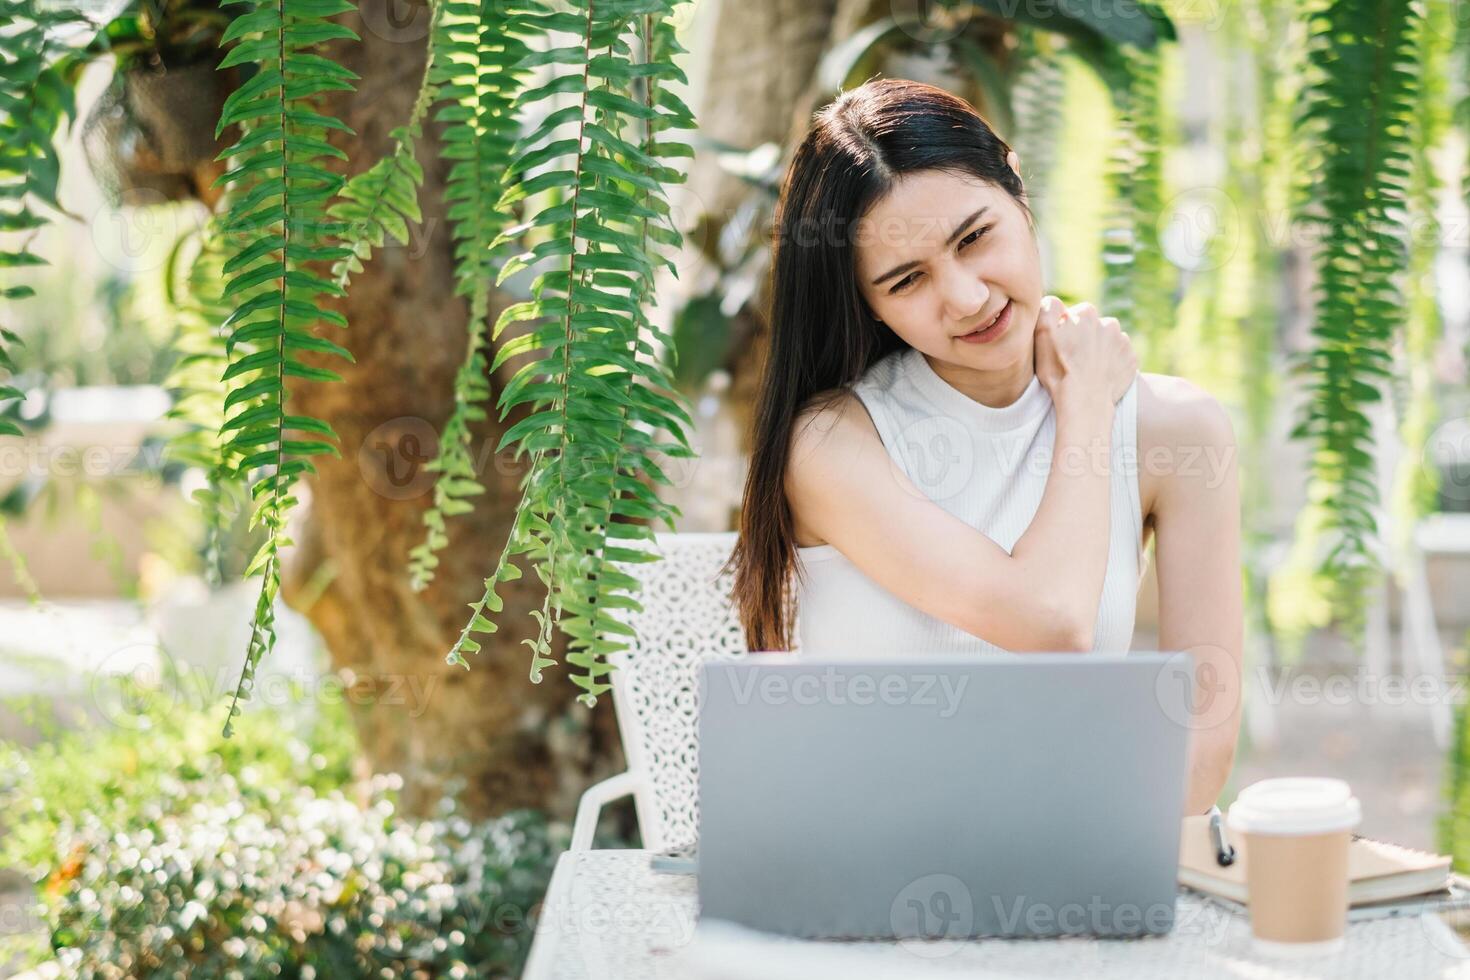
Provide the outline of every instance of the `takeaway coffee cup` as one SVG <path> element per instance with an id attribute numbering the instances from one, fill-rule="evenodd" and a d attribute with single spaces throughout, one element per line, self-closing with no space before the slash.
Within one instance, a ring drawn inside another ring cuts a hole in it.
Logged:
<path id="1" fill-rule="evenodd" d="M 1348 907 L 1348 854 L 1352 831 L 1361 820 L 1361 806 L 1345 781 L 1331 778 L 1277 778 L 1260 781 L 1243 790 L 1229 809 L 1228 827 L 1245 840 L 1248 904 L 1253 941 L 1262 952 L 1291 956 L 1329 954 L 1343 947 Z"/>

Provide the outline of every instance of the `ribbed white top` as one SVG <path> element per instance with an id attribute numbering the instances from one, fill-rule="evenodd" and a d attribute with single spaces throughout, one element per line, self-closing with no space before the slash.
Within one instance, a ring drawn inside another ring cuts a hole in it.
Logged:
<path id="1" fill-rule="evenodd" d="M 1050 393 L 1036 376 L 1015 403 L 998 409 L 980 404 L 939 377 L 918 350 L 907 346 L 881 359 L 852 387 L 870 414 L 890 457 L 926 496 L 1010 552 L 1031 522 L 1043 497 L 1055 443 L 1056 415 Z M 912 607 L 870 579 L 832 545 L 797 548 L 797 646 L 803 654 L 820 652 L 844 657 L 883 656 L 913 652 L 1007 653 L 1004 649 Z M 1143 574 L 1142 518 L 1137 476 L 1136 424 L 1137 378 L 1116 406 L 1111 442 L 1111 514 L 1108 565 L 1096 622 L 1094 652 L 1126 652 L 1131 644 L 1138 588 Z"/>

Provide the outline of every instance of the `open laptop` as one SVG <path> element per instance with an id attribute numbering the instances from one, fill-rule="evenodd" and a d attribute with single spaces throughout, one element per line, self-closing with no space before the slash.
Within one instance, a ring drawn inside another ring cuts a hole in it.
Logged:
<path id="1" fill-rule="evenodd" d="M 909 655 L 861 662 L 760 653 L 735 661 L 708 662 L 701 673 L 697 871 L 701 916 L 805 938 L 881 939 L 1080 935 L 1129 936 L 1167 932 L 1174 924 L 1179 839 L 1185 796 L 1193 658 L 1162 653 L 1096 654 Z"/>

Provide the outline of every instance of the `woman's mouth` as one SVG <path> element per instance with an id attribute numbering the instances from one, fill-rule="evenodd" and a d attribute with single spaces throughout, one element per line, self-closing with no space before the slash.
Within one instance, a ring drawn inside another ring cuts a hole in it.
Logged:
<path id="1" fill-rule="evenodd" d="M 1013 301 L 1008 301 L 998 315 L 989 326 L 958 337 L 957 340 L 968 343 L 988 343 L 1002 335 L 1007 329 L 1012 318 Z"/>

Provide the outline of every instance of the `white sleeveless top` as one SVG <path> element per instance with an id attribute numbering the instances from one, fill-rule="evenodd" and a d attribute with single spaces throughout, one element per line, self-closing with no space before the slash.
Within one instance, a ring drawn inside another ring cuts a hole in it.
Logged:
<path id="1" fill-rule="evenodd" d="M 918 350 L 906 346 L 880 359 L 852 388 L 869 413 L 891 459 L 926 496 L 1010 552 L 1030 524 L 1042 500 L 1055 443 L 1056 415 L 1049 392 L 1036 376 L 1013 404 L 997 409 L 975 401 L 939 377 Z M 832 545 L 797 548 L 797 647 L 801 654 L 824 652 L 843 657 L 883 656 L 906 652 L 1009 652 L 911 606 L 870 579 Z M 1137 378 L 1116 406 L 1111 442 L 1111 510 L 1108 564 L 1095 627 L 1093 652 L 1126 652 L 1131 644 L 1138 590 L 1145 569 L 1136 446 Z"/>

